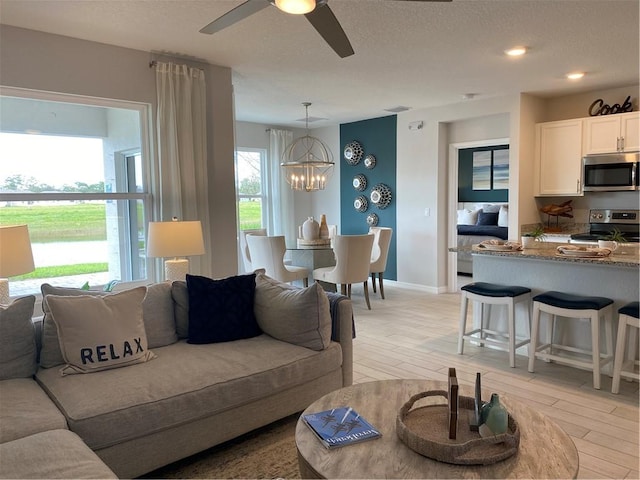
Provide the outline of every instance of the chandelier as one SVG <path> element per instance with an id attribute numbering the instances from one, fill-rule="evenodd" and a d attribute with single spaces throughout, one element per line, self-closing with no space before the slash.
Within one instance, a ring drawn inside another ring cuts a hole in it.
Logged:
<path id="1" fill-rule="evenodd" d="M 286 180 L 293 190 L 310 192 L 324 189 L 334 167 L 333 156 L 328 147 L 319 139 L 308 134 L 308 108 L 312 103 L 304 102 L 306 112 L 305 121 L 306 135 L 296 139 L 283 151 L 281 167 L 283 168 Z"/>

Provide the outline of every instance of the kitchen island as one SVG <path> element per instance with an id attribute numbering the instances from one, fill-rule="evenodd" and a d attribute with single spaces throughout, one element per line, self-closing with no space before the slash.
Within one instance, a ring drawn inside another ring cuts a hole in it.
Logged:
<path id="1" fill-rule="evenodd" d="M 519 251 L 489 251 L 474 245 L 471 250 L 473 257 L 473 281 L 525 286 L 531 288 L 533 296 L 544 291 L 552 290 L 575 294 L 607 297 L 614 300 L 614 335 L 617 324 L 617 309 L 626 303 L 638 300 L 640 285 L 640 262 L 639 247 L 634 244 L 620 247 L 608 257 L 586 258 L 561 256 L 557 254 L 558 243 L 539 242 L 536 247 Z M 584 348 L 590 346 L 590 335 L 588 322 L 569 322 L 566 334 L 574 340 L 576 346 Z M 521 332 L 528 328 L 525 319 L 525 312 L 522 307 L 517 312 L 517 329 Z M 544 335 L 545 322 L 541 322 L 541 335 Z M 498 320 L 505 323 L 497 327 L 506 327 L 506 318 Z M 525 346 L 518 353 L 524 353 Z"/>

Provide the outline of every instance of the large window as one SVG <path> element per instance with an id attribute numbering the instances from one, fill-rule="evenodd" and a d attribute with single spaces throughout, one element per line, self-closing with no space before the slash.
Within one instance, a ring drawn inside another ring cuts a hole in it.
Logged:
<path id="1" fill-rule="evenodd" d="M 265 164 L 266 151 L 255 149 L 239 149 L 236 153 L 236 189 L 237 193 L 239 225 L 240 230 L 262 228 L 266 223 L 266 208 L 267 204 L 265 194 L 264 170 Z"/>
<path id="2" fill-rule="evenodd" d="M 0 101 L 0 225 L 28 224 L 36 270 L 28 274 L 10 279 L 11 296 L 38 292 L 41 283 L 48 282 L 57 285 L 79 287 L 87 284 L 93 288 L 115 282 L 128 282 L 153 278 L 145 255 L 146 227 L 151 207 L 148 186 L 147 107 L 135 104 L 7 90 L 3 89 Z"/>

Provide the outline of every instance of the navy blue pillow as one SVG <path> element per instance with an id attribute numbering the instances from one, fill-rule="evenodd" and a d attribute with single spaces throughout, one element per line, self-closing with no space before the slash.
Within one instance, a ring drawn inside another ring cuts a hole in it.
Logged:
<path id="1" fill-rule="evenodd" d="M 485 212 L 481 210 L 478 214 L 477 222 L 476 225 L 490 225 L 494 226 L 498 224 L 498 220 L 499 212 Z"/>
<path id="2" fill-rule="evenodd" d="M 214 280 L 206 277 L 187 274 L 186 279 L 189 301 L 189 317 L 188 344 L 204 344 L 230 341 L 254 337 L 262 334 L 254 314 L 255 274 L 234 276 L 219 280 Z"/>

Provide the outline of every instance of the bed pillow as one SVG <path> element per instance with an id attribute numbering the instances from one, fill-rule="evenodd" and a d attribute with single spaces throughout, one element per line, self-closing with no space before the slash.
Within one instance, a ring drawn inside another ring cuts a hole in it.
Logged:
<path id="1" fill-rule="evenodd" d="M 256 288 L 254 306 L 254 310 L 257 322 L 262 331 L 275 338 L 293 344 L 319 351 L 327 348 L 331 340 L 331 324 L 330 305 L 327 295 L 319 283 L 315 283 L 307 288 L 298 288 L 278 281 L 263 274 L 257 274 L 256 279 Z"/>
<path id="2" fill-rule="evenodd" d="M 498 213 L 498 220 L 497 222 L 498 226 L 503 227 L 508 227 L 508 205 L 502 205 Z"/>
<path id="3" fill-rule="evenodd" d="M 149 349 L 143 319 L 143 302 L 147 290 L 145 286 L 105 296 L 84 295 L 76 296 L 65 296 L 49 295 L 47 299 L 51 314 L 57 328 L 61 351 L 66 365 L 61 370 L 62 375 L 81 373 L 89 373 L 127 366 L 148 361 L 156 357 Z"/>
<path id="4" fill-rule="evenodd" d="M 35 300 L 35 296 L 31 295 L 18 298 L 8 305 L 0 305 L 0 381 L 15 378 L 30 378 L 36 371 L 36 353 L 35 329 L 32 322 Z"/>
<path id="5" fill-rule="evenodd" d="M 457 210 L 457 225 L 476 225 L 477 221 L 478 214 L 480 210 L 460 209 L 462 210 Z"/>
<path id="6" fill-rule="evenodd" d="M 478 214 L 477 225 L 485 225 L 489 226 L 491 225 L 496 226 L 498 222 L 498 218 L 499 214 L 498 212 L 488 212 L 480 211 Z"/>
<path id="7" fill-rule="evenodd" d="M 215 280 L 205 277 L 187 274 L 186 279 L 189 301 L 189 328 L 188 344 L 202 344 L 224 342 L 254 337 L 263 334 L 256 320 L 253 307 L 255 292 L 255 274 L 241 275 Z"/>

